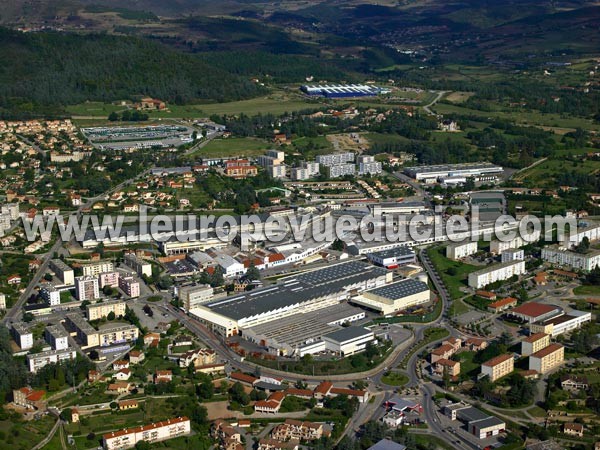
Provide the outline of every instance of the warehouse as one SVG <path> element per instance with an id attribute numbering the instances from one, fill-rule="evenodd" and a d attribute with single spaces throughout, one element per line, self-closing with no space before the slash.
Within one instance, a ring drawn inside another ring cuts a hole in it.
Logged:
<path id="1" fill-rule="evenodd" d="M 345 98 L 368 97 L 373 97 L 383 93 L 389 92 L 389 90 L 378 87 L 361 84 L 333 84 L 331 85 L 304 85 L 299 89 L 308 95 L 313 96 L 320 96 L 328 98 Z"/>
<path id="2" fill-rule="evenodd" d="M 474 435 L 480 439 L 484 439 L 491 436 L 495 436 L 504 431 L 507 425 L 501 420 L 494 416 L 491 416 L 476 408 L 469 406 L 456 410 L 456 417 L 466 424 L 468 432 Z"/>
<path id="3" fill-rule="evenodd" d="M 346 327 L 323 336 L 326 350 L 333 352 L 343 357 L 349 356 L 364 351 L 368 343 L 372 343 L 375 339 L 373 331 L 360 327 Z"/>
<path id="4" fill-rule="evenodd" d="M 502 167 L 490 163 L 482 162 L 480 163 L 450 164 L 423 166 L 408 167 L 404 169 L 404 173 L 418 181 L 432 182 L 439 178 L 460 177 L 477 177 L 481 176 L 494 177 L 501 175 L 504 172 Z"/>
<path id="5" fill-rule="evenodd" d="M 390 315 L 416 305 L 427 303 L 431 298 L 429 287 L 425 282 L 409 278 L 383 286 L 364 292 L 360 295 L 352 298 L 351 303 L 356 304 L 369 309 L 381 312 L 384 315 Z"/>
<path id="6" fill-rule="evenodd" d="M 410 264 L 415 262 L 415 252 L 410 246 L 402 246 L 377 252 L 370 253 L 366 256 L 372 263 L 390 269 L 394 269 L 401 265 Z"/>
<path id="7" fill-rule="evenodd" d="M 384 285 L 392 280 L 392 273 L 360 261 L 351 261 L 329 266 L 325 268 L 304 273 L 283 279 L 277 284 L 228 298 L 206 303 L 190 310 L 190 314 L 206 324 L 216 332 L 225 336 L 237 334 L 240 328 L 247 328 L 286 317 L 317 310 L 340 303 L 352 294 Z"/>

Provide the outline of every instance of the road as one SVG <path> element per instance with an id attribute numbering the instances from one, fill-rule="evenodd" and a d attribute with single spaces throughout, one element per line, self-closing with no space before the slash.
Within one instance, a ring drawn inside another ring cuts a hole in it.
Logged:
<path id="1" fill-rule="evenodd" d="M 424 110 L 430 115 L 436 115 L 430 108 L 438 102 L 448 91 L 438 91 L 436 97 L 428 104 L 423 106 L 423 110 Z"/>

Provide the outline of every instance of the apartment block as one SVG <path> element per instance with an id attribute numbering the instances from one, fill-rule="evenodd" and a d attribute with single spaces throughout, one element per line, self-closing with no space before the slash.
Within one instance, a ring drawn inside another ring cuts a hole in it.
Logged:
<path id="1" fill-rule="evenodd" d="M 142 426 L 130 428 L 104 434 L 102 440 L 102 445 L 105 450 L 123 450 L 135 447 L 139 442 L 145 441 L 151 444 L 191 434 L 191 425 L 190 420 L 186 417 L 179 417 L 164 421 Z"/>
<path id="2" fill-rule="evenodd" d="M 564 347 L 558 343 L 553 343 L 533 354 L 529 358 L 529 370 L 534 370 L 541 374 L 553 369 L 563 363 L 564 359 Z"/>
<path id="3" fill-rule="evenodd" d="M 140 297 L 140 284 L 138 280 L 131 276 L 126 277 L 119 277 L 119 286 L 123 291 L 127 295 L 132 298 Z"/>
<path id="4" fill-rule="evenodd" d="M 178 289 L 178 298 L 182 301 L 184 309 L 187 311 L 207 302 L 212 299 L 214 292 L 213 288 L 209 285 L 195 285 L 191 286 L 183 286 Z"/>
<path id="5" fill-rule="evenodd" d="M 347 152 L 345 153 L 340 153 L 321 155 L 317 155 L 315 159 L 318 164 L 325 166 L 330 166 L 339 165 L 351 162 L 353 162 L 355 157 L 354 153 Z"/>
<path id="6" fill-rule="evenodd" d="M 135 253 L 127 253 L 124 257 L 125 264 L 136 272 L 138 276 L 142 277 L 143 276 L 152 277 L 152 268 L 151 264 L 147 262 L 136 257 Z"/>
<path id="7" fill-rule="evenodd" d="M 33 334 L 31 330 L 23 323 L 16 322 L 12 326 L 12 334 L 15 341 L 19 347 L 23 350 L 27 350 L 33 347 Z"/>
<path id="8" fill-rule="evenodd" d="M 74 276 L 74 270 L 60 259 L 52 259 L 49 264 L 49 268 L 55 273 L 56 277 L 60 279 L 63 284 L 71 286 L 75 283 Z"/>
<path id="9" fill-rule="evenodd" d="M 76 292 L 76 296 L 79 301 L 90 301 L 96 299 L 100 297 L 99 284 L 98 278 L 91 276 L 83 276 L 79 277 L 76 277 L 75 282 Z"/>
<path id="10" fill-rule="evenodd" d="M 44 331 L 44 335 L 46 340 L 51 346 L 53 350 L 64 350 L 69 347 L 68 334 L 62 326 L 58 325 L 52 325 L 47 327 Z"/>
<path id="11" fill-rule="evenodd" d="M 513 276 L 517 276 L 525 273 L 525 261 L 515 261 L 511 262 L 497 264 L 481 270 L 468 274 L 468 283 L 470 287 L 477 289 L 482 288 L 494 282 L 508 279 Z"/>
<path id="12" fill-rule="evenodd" d="M 35 354 L 29 354 L 26 358 L 30 373 L 35 373 L 43 367 L 49 364 L 56 364 L 64 361 L 71 360 L 76 358 L 76 351 L 68 348 L 61 350 L 51 350 Z"/>
<path id="13" fill-rule="evenodd" d="M 328 178 L 337 178 L 342 177 L 348 175 L 355 175 L 356 171 L 356 168 L 354 164 L 338 164 L 334 165 L 326 166 L 326 170 Z"/>
<path id="14" fill-rule="evenodd" d="M 357 158 L 358 166 L 358 171 L 359 175 L 374 175 L 382 173 L 382 166 L 381 162 L 376 162 L 374 156 L 368 155 L 362 155 Z"/>
<path id="15" fill-rule="evenodd" d="M 456 260 L 461 259 L 476 253 L 478 249 L 477 242 L 465 241 L 450 244 L 446 248 L 446 257 L 449 259 Z"/>
<path id="16" fill-rule="evenodd" d="M 60 304 L 60 292 L 54 286 L 50 285 L 44 285 L 40 290 L 40 295 L 45 301 L 48 305 L 52 306 L 56 306 Z"/>
<path id="17" fill-rule="evenodd" d="M 550 335 L 543 333 L 536 333 L 531 335 L 522 341 L 522 349 L 521 354 L 524 356 L 528 356 L 533 354 L 541 350 L 546 347 L 550 344 Z"/>
<path id="18" fill-rule="evenodd" d="M 514 369 L 514 358 L 512 354 L 503 354 L 489 360 L 481 365 L 481 375 L 487 375 L 492 382 L 493 382 L 511 373 Z"/>
<path id="19" fill-rule="evenodd" d="M 112 271 L 110 272 L 104 272 L 99 274 L 98 277 L 99 285 L 100 289 L 104 288 L 105 286 L 109 286 L 113 288 L 118 287 L 119 283 L 119 279 L 120 275 L 119 272 Z"/>
<path id="20" fill-rule="evenodd" d="M 82 272 L 84 276 L 97 276 L 102 273 L 107 272 L 114 272 L 114 266 L 113 262 L 107 261 L 97 262 L 92 264 L 82 265 Z"/>
<path id="21" fill-rule="evenodd" d="M 542 249 L 541 257 L 544 261 L 561 266 L 567 266 L 571 268 L 586 271 L 590 271 L 600 266 L 600 251 L 596 250 L 590 250 L 585 253 L 579 253 L 555 246 L 550 246 Z"/>
<path id="22" fill-rule="evenodd" d="M 108 316 L 111 312 L 115 314 L 116 317 L 124 316 L 126 311 L 126 302 L 119 300 L 115 300 L 113 301 L 104 301 L 100 303 L 96 303 L 90 304 L 86 306 L 86 317 L 91 321 L 100 319 Z"/>

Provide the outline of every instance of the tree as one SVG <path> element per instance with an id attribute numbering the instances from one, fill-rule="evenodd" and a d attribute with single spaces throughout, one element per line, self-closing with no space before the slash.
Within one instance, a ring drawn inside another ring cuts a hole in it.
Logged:
<path id="1" fill-rule="evenodd" d="M 136 442 L 135 449 L 138 450 L 150 450 L 151 448 L 151 447 L 150 443 L 144 440 L 143 440 Z"/>
<path id="2" fill-rule="evenodd" d="M 587 253 L 589 250 L 590 246 L 590 242 L 588 236 L 584 236 L 582 240 L 576 248 L 577 253 Z"/>
<path id="3" fill-rule="evenodd" d="M 251 281 L 258 280 L 260 280 L 260 272 L 256 267 L 254 263 L 254 261 L 251 261 L 246 273 L 246 278 Z"/>
<path id="4" fill-rule="evenodd" d="M 114 122 L 119 120 L 119 116 L 117 112 L 114 111 L 109 114 L 108 119 L 109 121 Z"/>
<path id="5" fill-rule="evenodd" d="M 113 401 L 114 402 L 111 402 L 109 406 L 110 406 L 111 409 L 117 409 L 118 405 L 118 403 Z"/>
<path id="6" fill-rule="evenodd" d="M 116 316 L 114 312 L 115 311 L 110 311 L 108 315 L 107 316 L 107 320 L 111 321 L 115 320 Z"/>

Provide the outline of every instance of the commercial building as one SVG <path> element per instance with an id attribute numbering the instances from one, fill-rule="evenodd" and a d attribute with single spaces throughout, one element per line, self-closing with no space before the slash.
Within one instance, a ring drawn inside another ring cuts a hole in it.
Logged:
<path id="1" fill-rule="evenodd" d="M 44 335 L 46 340 L 51 346 L 53 350 L 64 350 L 69 347 L 68 334 L 62 326 L 58 325 L 51 325 L 45 328 Z"/>
<path id="2" fill-rule="evenodd" d="M 543 333 L 536 333 L 531 335 L 522 341 L 521 349 L 521 354 L 524 356 L 528 356 L 533 354 L 546 347 L 550 344 L 550 335 Z"/>
<path id="3" fill-rule="evenodd" d="M 467 241 L 462 242 L 454 243 L 449 244 L 446 248 L 446 257 L 450 259 L 455 260 L 461 259 L 471 255 L 478 251 L 478 247 L 477 242 Z"/>
<path id="4" fill-rule="evenodd" d="M 431 295 L 428 285 L 425 282 L 409 278 L 389 284 L 370 290 L 363 292 L 361 295 L 351 298 L 350 302 L 372 310 L 377 311 L 384 315 L 390 315 L 416 305 L 424 304 L 430 301 Z"/>
<path id="5" fill-rule="evenodd" d="M 600 266 L 600 250 L 589 250 L 585 253 L 579 253 L 555 246 L 543 247 L 541 256 L 544 261 L 561 266 L 567 266 L 574 269 L 578 269 L 584 271 L 590 271 Z"/>
<path id="6" fill-rule="evenodd" d="M 373 263 L 389 269 L 394 269 L 401 265 L 410 264 L 415 262 L 415 252 L 410 246 L 400 246 L 399 247 L 367 254 L 367 258 Z"/>
<path id="7" fill-rule="evenodd" d="M 539 322 L 555 316 L 561 315 L 563 311 L 561 307 L 549 304 L 545 304 L 536 302 L 527 302 L 507 312 L 507 315 L 520 320 L 531 324 L 535 322 Z"/>
<path id="8" fill-rule="evenodd" d="M 29 354 L 26 358 L 30 373 L 36 373 L 40 369 L 48 364 L 54 364 L 65 361 L 75 359 L 76 357 L 76 350 L 67 348 L 62 350 L 51 350 L 34 354 Z"/>
<path id="9" fill-rule="evenodd" d="M 277 284 L 242 294 L 206 303 L 190 310 L 192 316 L 205 323 L 214 331 L 224 336 L 236 335 L 239 329 L 246 328 L 273 321 L 286 317 L 317 310 L 338 304 L 349 297 L 351 293 L 355 294 L 371 288 L 375 288 L 391 281 L 392 273 L 384 269 L 359 261 L 350 261 L 284 278 Z"/>
<path id="10" fill-rule="evenodd" d="M 543 333 L 548 334 L 553 337 L 555 337 L 581 327 L 584 323 L 591 322 L 592 317 L 591 312 L 585 312 L 576 310 L 572 310 L 567 314 L 562 314 L 555 317 L 537 322 L 531 323 L 529 327 L 531 333 Z"/>
<path id="11" fill-rule="evenodd" d="M 138 276 L 142 277 L 143 276 L 152 277 L 152 268 L 151 264 L 143 260 L 138 258 L 134 253 L 126 253 L 124 256 L 124 263 L 129 267 L 136 272 Z"/>
<path id="12" fill-rule="evenodd" d="M 437 165 L 409 167 L 404 169 L 404 173 L 418 181 L 431 182 L 435 181 L 440 178 L 461 177 L 473 177 L 485 179 L 493 179 L 499 176 L 503 173 L 503 168 L 489 163 L 482 162 L 482 163 L 449 164 Z"/>
<path id="13" fill-rule="evenodd" d="M 491 416 L 484 412 L 465 403 L 461 402 L 459 403 L 452 403 L 444 406 L 443 410 L 444 414 L 452 420 L 459 420 L 465 423 L 468 432 L 481 439 L 485 439 L 489 437 L 497 435 L 505 430 L 506 424 L 495 416 Z"/>
<path id="14" fill-rule="evenodd" d="M 524 261 L 514 261 L 512 262 L 502 263 L 491 266 L 490 267 L 473 272 L 468 275 L 468 283 L 471 288 L 479 289 L 497 281 L 506 280 L 514 276 L 524 274 L 526 270 Z"/>
<path id="15" fill-rule="evenodd" d="M 354 153 L 350 152 L 344 153 L 338 153 L 322 155 L 317 155 L 315 159 L 318 164 L 325 166 L 329 166 L 340 165 L 348 163 L 354 162 L 355 157 Z"/>
<path id="16" fill-rule="evenodd" d="M 57 278 L 59 278 L 64 285 L 73 286 L 75 281 L 73 269 L 61 260 L 59 259 L 52 259 L 49 264 L 49 268 L 54 272 Z"/>
<path id="17" fill-rule="evenodd" d="M 130 428 L 104 434 L 102 438 L 102 445 L 105 450 L 122 450 L 136 447 L 137 443 L 144 441 L 151 444 L 191 434 L 191 425 L 190 420 L 186 417 L 179 417 L 164 421 L 138 427 Z"/>
<path id="18" fill-rule="evenodd" d="M 209 285 L 194 285 L 190 286 L 185 286 L 178 288 L 178 294 L 179 299 L 183 304 L 184 309 L 188 311 L 202 304 L 206 303 L 212 299 L 214 294 L 214 289 Z"/>
<path id="19" fill-rule="evenodd" d="M 86 305 L 86 317 L 91 321 L 101 319 L 108 316 L 110 313 L 114 313 L 115 317 L 120 317 L 125 315 L 126 309 L 126 305 L 124 301 L 118 300 L 109 300 L 98 303 L 94 303 Z"/>
<path id="20" fill-rule="evenodd" d="M 540 373 L 544 373 L 562 364 L 564 360 L 564 347 L 558 343 L 553 343 L 529 356 L 529 370 L 534 370 Z"/>
<path id="21" fill-rule="evenodd" d="M 44 285 L 40 290 L 40 295 L 46 302 L 50 306 L 56 306 L 60 304 L 60 291 L 55 288 L 54 286 L 50 285 Z"/>
<path id="22" fill-rule="evenodd" d="M 490 381 L 493 382 L 511 373 L 514 369 L 514 358 L 512 354 L 504 354 L 493 358 L 489 360 L 481 365 L 481 376 L 488 376 Z"/>
<path id="23" fill-rule="evenodd" d="M 119 287 L 128 297 L 135 298 L 140 296 L 140 283 L 137 279 L 132 276 L 119 277 Z"/>
<path id="24" fill-rule="evenodd" d="M 106 272 L 110 272 L 114 271 L 114 266 L 112 262 L 108 261 L 101 261 L 95 263 L 83 265 L 82 268 L 82 272 L 84 276 L 97 276 L 102 273 Z"/>
<path id="25" fill-rule="evenodd" d="M 33 347 L 33 332 L 23 323 L 18 322 L 12 324 L 12 334 L 15 341 L 19 347 L 23 350 L 27 350 Z"/>
<path id="26" fill-rule="evenodd" d="M 357 157 L 358 167 L 358 171 L 359 175 L 374 175 L 382 173 L 382 166 L 381 162 L 375 161 L 375 157 L 370 155 L 361 155 Z"/>
<path id="27" fill-rule="evenodd" d="M 366 328 L 349 326 L 351 327 L 342 328 L 326 335 L 322 337 L 325 344 L 326 349 L 338 355 L 345 357 L 364 351 L 368 343 L 371 343 L 375 341 L 374 332 Z"/>
<path id="28" fill-rule="evenodd" d="M 98 278 L 93 276 L 80 276 L 75 279 L 76 296 L 79 301 L 90 301 L 96 299 L 100 297 L 99 284 Z"/>

